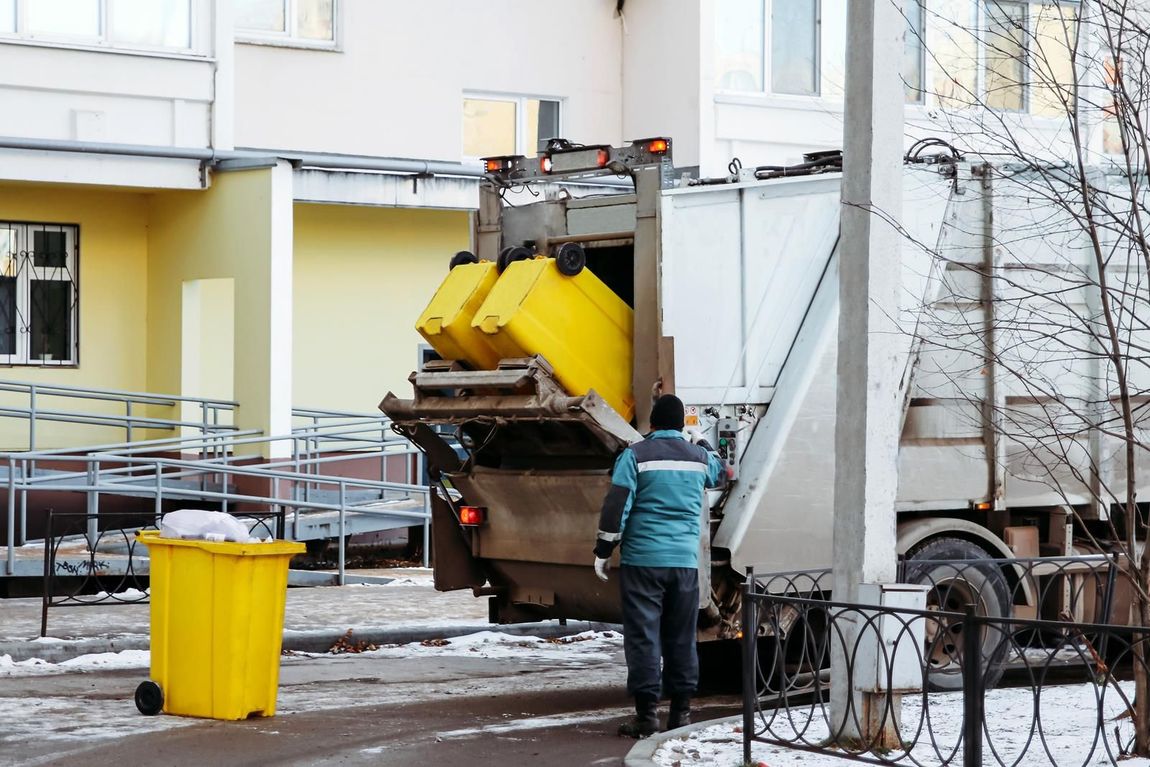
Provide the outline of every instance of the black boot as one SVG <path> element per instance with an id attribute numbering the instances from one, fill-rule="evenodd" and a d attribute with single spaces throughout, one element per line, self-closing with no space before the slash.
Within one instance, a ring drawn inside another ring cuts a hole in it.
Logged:
<path id="1" fill-rule="evenodd" d="M 671 700 L 667 725 L 667 730 L 674 730 L 691 724 L 690 713 L 690 698 L 683 696 L 672 696 Z"/>
<path id="2" fill-rule="evenodd" d="M 637 697 L 635 702 L 636 716 L 630 721 L 620 725 L 617 732 L 620 736 L 638 739 L 649 737 L 659 731 L 659 725 L 657 711 L 657 697 Z"/>

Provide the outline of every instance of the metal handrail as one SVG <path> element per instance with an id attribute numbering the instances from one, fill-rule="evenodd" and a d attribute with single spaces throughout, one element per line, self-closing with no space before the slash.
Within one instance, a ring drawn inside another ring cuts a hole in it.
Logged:
<path id="1" fill-rule="evenodd" d="M 298 530 L 299 508 L 339 512 L 339 583 L 345 580 L 346 511 L 352 510 L 359 514 L 384 514 L 422 522 L 427 541 L 430 521 L 430 493 L 426 486 L 412 482 L 394 482 L 321 474 L 321 467 L 374 456 L 371 450 L 381 458 L 381 476 L 386 476 L 387 458 L 417 455 L 414 478 L 423 476 L 422 455 L 404 440 L 393 437 L 386 417 L 366 416 L 355 422 L 308 426 L 287 435 L 264 436 L 257 432 L 232 432 L 98 446 L 80 454 L 59 449 L 0 453 L 0 461 L 8 462 L 8 544 L 7 573 L 14 572 L 14 548 L 16 541 L 16 499 L 20 499 L 20 542 L 24 541 L 28 493 L 52 491 L 87 493 L 90 514 L 98 515 L 100 494 L 154 495 L 158 512 L 162 498 L 193 498 L 221 502 L 226 512 L 228 503 L 259 503 L 274 507 L 295 509 L 293 530 Z M 348 489 L 379 493 L 381 500 L 390 492 L 423 497 L 423 511 L 365 509 L 347 502 Z M 259 465 L 237 465 L 233 463 L 251 456 L 235 454 L 237 447 L 291 441 L 293 456 Z M 229 481 L 238 476 L 269 480 L 273 487 L 270 495 L 243 494 L 228 489 Z M 163 487 L 165 481 L 210 476 L 220 477 L 220 489 Z M 37 475 L 34 464 L 51 460 L 84 465 L 84 469 Z M 148 453 L 182 451 L 194 446 L 213 450 L 213 455 L 197 459 L 172 458 Z M 334 488 L 339 494 L 339 503 L 313 498 L 312 491 L 322 487 Z M 293 497 L 280 498 L 280 483 L 291 483 Z M 362 448 L 349 452 L 347 444 L 360 444 Z M 429 559 L 424 545 L 424 565 Z"/>
<path id="2" fill-rule="evenodd" d="M 133 441 L 133 431 L 138 428 L 175 430 L 180 429 L 195 429 L 204 434 L 234 430 L 234 426 L 220 423 L 220 412 L 233 412 L 240 406 L 237 402 L 223 399 L 162 394 L 6 380 L 0 380 L 0 392 L 23 394 L 28 398 L 27 407 L 8 405 L 0 406 L 0 418 L 25 419 L 28 423 L 27 445 L 29 451 L 36 450 L 37 424 L 44 422 L 66 423 L 90 427 L 124 429 L 128 443 Z M 41 407 L 40 403 L 45 397 L 118 403 L 124 407 L 124 414 L 115 414 Z M 196 403 L 203 415 L 199 421 L 138 416 L 133 413 L 133 406 L 174 408 L 181 403 Z"/>
<path id="3" fill-rule="evenodd" d="M 62 396 L 71 398 L 116 401 L 131 400 L 140 404 L 173 405 L 179 402 L 193 402 L 209 404 L 224 409 L 233 409 L 239 406 L 238 402 L 232 400 L 203 397 L 149 393 L 133 391 L 25 382 L 9 380 L 0 380 L 0 391 L 18 392 L 35 390 L 48 396 Z"/>

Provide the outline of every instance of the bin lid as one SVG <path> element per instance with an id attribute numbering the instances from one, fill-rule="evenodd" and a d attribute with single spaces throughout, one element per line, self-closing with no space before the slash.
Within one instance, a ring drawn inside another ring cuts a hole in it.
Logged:
<path id="1" fill-rule="evenodd" d="M 214 554 L 220 554 L 234 556 L 246 556 L 293 555 L 302 553 L 307 549 L 303 542 L 276 540 L 268 542 L 237 542 L 168 538 L 162 537 L 160 531 L 152 530 L 140 530 L 135 534 L 140 543 L 146 546 L 168 546 L 178 548 L 192 548 L 204 550 Z"/>

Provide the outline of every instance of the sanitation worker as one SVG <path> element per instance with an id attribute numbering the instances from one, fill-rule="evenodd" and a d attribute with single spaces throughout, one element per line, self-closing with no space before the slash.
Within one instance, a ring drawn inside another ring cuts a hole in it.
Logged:
<path id="1" fill-rule="evenodd" d="M 617 545 L 622 544 L 619 575 L 623 618 L 625 655 L 628 668 L 627 690 L 635 698 L 636 718 L 619 727 L 619 734 L 640 739 L 660 731 L 657 709 L 660 691 L 671 699 L 667 730 L 689 725 L 690 700 L 697 684 L 696 624 L 699 601 L 698 558 L 704 487 L 718 487 L 727 479 L 723 464 L 696 432 L 684 438 L 684 405 L 675 395 L 663 395 L 655 401 L 650 418 L 652 433 L 623 451 L 616 460 L 611 485 L 602 507 L 593 565 L 597 576 L 607 582 L 608 559 Z"/>

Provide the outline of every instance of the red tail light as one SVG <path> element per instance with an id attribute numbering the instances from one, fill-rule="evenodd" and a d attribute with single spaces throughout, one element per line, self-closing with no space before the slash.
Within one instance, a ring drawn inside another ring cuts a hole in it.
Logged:
<path id="1" fill-rule="evenodd" d="M 660 138 L 651 140 L 648 145 L 648 151 L 653 154 L 665 154 L 669 148 L 669 142 L 665 139 Z"/>
<path id="2" fill-rule="evenodd" d="M 459 509 L 459 520 L 461 525 L 466 526 L 478 526 L 484 523 L 486 516 L 486 509 L 482 507 L 472 506 L 461 506 Z"/>

